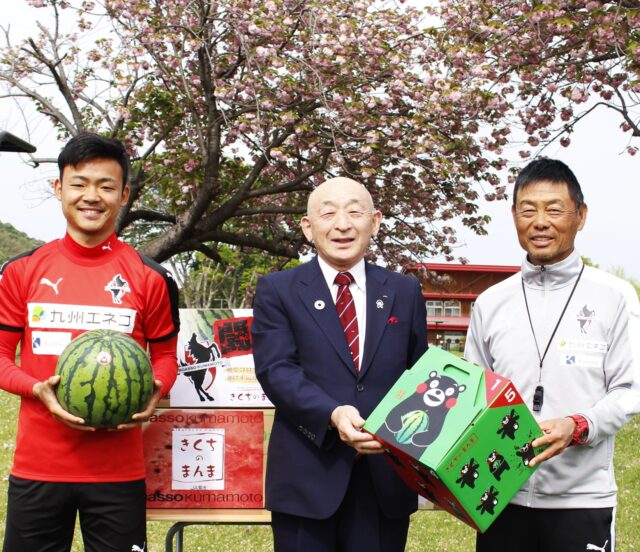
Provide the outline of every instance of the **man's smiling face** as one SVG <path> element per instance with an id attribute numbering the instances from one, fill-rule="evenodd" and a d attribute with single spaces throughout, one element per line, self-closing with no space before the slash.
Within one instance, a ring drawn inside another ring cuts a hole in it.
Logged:
<path id="1" fill-rule="evenodd" d="M 313 191 L 309 199 L 307 216 L 302 218 L 301 225 L 306 238 L 314 244 L 319 256 L 337 271 L 348 271 L 363 258 L 370 244 L 371 238 L 377 234 L 380 225 L 381 213 L 374 209 L 371 197 L 367 191 L 361 184 L 346 178 L 335 178 L 325 182 Z"/>
<path id="2" fill-rule="evenodd" d="M 587 207 L 584 203 L 578 208 L 571 197 L 567 184 L 542 181 L 529 183 L 519 190 L 512 211 L 520 245 L 527 251 L 529 261 L 536 265 L 547 265 L 556 263 L 568 257 L 574 249 L 575 237 L 585 224 L 587 213 Z"/>
<path id="3" fill-rule="evenodd" d="M 88 248 L 100 244 L 115 230 L 116 220 L 121 207 L 125 205 L 129 194 L 129 187 L 124 185 L 122 169 L 117 160 L 97 158 L 80 163 L 76 166 L 65 165 L 61 179 L 55 180 L 54 189 L 57 198 L 61 201 L 63 213 L 67 222 L 67 231 L 76 242 Z"/>

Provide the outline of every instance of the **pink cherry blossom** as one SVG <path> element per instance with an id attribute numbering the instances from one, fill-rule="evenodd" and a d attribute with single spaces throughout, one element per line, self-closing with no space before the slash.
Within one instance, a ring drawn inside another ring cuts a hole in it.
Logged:
<path id="1" fill-rule="evenodd" d="M 620 114 L 631 141 L 640 136 L 635 110 L 638 106 L 640 51 L 632 31 L 640 26 L 640 14 L 625 5 L 585 0 L 577 3 L 545 0 L 535 6 L 515 0 L 440 0 L 423 9 L 401 3 L 372 0 L 216 0 L 159 2 L 151 0 L 65 0 L 35 0 L 28 0 L 46 27 L 30 41 L 1 48 L 0 79 L 14 96 L 26 96 L 52 124 L 62 139 L 88 128 L 124 139 L 134 156 L 131 199 L 119 220 L 119 231 L 160 262 L 186 248 L 213 251 L 221 245 L 292 259 L 309 248 L 297 226 L 310 190 L 328 177 L 340 174 L 363 181 L 386 216 L 371 256 L 384 257 L 391 265 L 440 253 L 455 259 L 457 239 L 450 223 L 443 227 L 438 221 L 460 221 L 474 232 L 484 233 L 487 220 L 477 204 L 481 196 L 504 201 L 504 151 L 516 143 L 524 160 L 555 139 L 568 147 L 570 129 L 597 98 Z M 109 24 L 92 27 L 101 13 Z"/>

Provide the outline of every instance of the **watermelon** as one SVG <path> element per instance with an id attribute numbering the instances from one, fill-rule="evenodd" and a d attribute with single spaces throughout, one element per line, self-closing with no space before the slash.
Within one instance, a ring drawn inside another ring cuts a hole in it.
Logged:
<path id="1" fill-rule="evenodd" d="M 402 427 L 395 435 L 397 442 L 403 444 L 411 443 L 414 434 L 426 431 L 429 425 L 429 416 L 425 411 L 419 410 L 415 410 L 402 415 Z"/>
<path id="2" fill-rule="evenodd" d="M 55 373 L 61 376 L 56 391 L 58 401 L 65 410 L 84 419 L 87 425 L 98 428 L 105 427 L 113 427 L 131 421 L 131 416 L 144 410 L 154 390 L 154 380 L 150 362 L 145 350 L 132 338 L 121 332 L 110 330 L 92 330 L 82 334 L 70 342 L 59 357 Z"/>

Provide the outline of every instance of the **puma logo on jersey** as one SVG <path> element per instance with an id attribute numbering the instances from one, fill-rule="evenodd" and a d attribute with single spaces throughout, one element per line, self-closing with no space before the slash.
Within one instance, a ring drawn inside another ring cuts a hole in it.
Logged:
<path id="1" fill-rule="evenodd" d="M 107 242 L 106 244 L 102 246 L 102 250 L 105 250 L 112 251 L 112 249 L 110 243 L 111 242 Z"/>
<path id="2" fill-rule="evenodd" d="M 113 303 L 116 304 L 122 304 L 122 298 L 126 293 L 131 291 L 128 283 L 120 274 L 116 274 L 108 284 L 104 287 L 105 291 L 111 292 Z"/>
<path id="3" fill-rule="evenodd" d="M 51 282 L 48 278 L 43 278 L 40 280 L 40 284 L 45 285 L 51 287 L 54 291 L 57 296 L 59 293 L 58 287 L 59 283 L 64 279 L 61 276 L 55 283 Z"/>

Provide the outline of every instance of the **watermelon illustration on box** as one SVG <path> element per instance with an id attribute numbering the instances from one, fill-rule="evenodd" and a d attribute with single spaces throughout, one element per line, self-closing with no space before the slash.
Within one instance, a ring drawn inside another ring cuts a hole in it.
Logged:
<path id="1" fill-rule="evenodd" d="M 431 347 L 411 369 L 404 373 L 366 421 L 364 428 L 384 444 L 387 458 L 402 479 L 416 492 L 482 533 L 487 529 L 534 470 L 528 463 L 541 449 L 532 450 L 531 442 L 542 434 L 533 416 L 510 380 L 435 347 Z"/>

